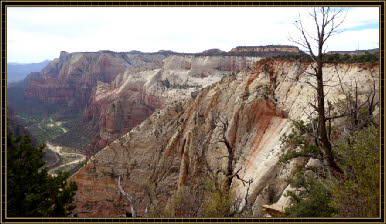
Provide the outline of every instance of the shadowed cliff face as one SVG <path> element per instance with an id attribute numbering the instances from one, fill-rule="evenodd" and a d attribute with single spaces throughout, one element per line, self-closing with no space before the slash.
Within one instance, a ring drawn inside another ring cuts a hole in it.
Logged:
<path id="1" fill-rule="evenodd" d="M 223 132 L 217 124 L 219 114 L 230 122 L 226 135 L 235 152 L 236 161 L 235 170 L 241 168 L 240 176 L 246 180 L 253 179 L 249 200 L 253 203 L 254 215 L 260 215 L 262 206 L 268 202 L 268 198 L 263 192 L 269 187 L 273 187 L 276 193 L 274 202 L 280 202 L 280 206 L 285 206 L 287 202 L 282 195 L 288 185 L 287 178 L 294 164 L 285 168 L 277 163 L 282 150 L 280 138 L 291 130 L 291 119 L 305 119 L 310 108 L 308 103 L 313 100 L 314 92 L 305 82 L 310 81 L 304 72 L 311 71 L 310 65 L 278 60 L 262 60 L 256 63 L 253 69 L 244 69 L 236 75 L 225 76 L 218 82 L 203 89 L 195 99 L 187 99 L 169 104 L 161 110 L 157 110 L 143 122 L 125 135 L 114 141 L 91 158 L 89 162 L 70 178 L 80 186 L 76 195 L 76 211 L 89 211 L 85 216 L 100 217 L 123 217 L 128 206 L 127 201 L 119 195 L 117 180 L 120 175 L 123 189 L 136 199 L 135 205 L 140 216 L 150 201 L 143 192 L 143 184 L 147 181 L 154 183 L 159 194 L 158 198 L 164 206 L 177 188 L 190 183 L 205 169 L 203 163 L 203 150 L 207 150 L 207 160 L 212 167 L 225 167 L 226 159 L 216 159 L 226 155 L 226 146 L 222 143 L 214 143 Z M 378 68 L 339 64 L 340 65 L 326 65 L 324 73 L 331 84 L 338 81 L 338 75 L 345 83 L 350 83 L 353 78 L 357 78 L 365 95 L 367 88 L 372 82 L 372 77 L 378 74 Z M 327 88 L 328 99 L 333 102 L 345 97 L 334 89 Z M 247 190 L 240 182 L 234 181 L 238 196 L 243 196 Z M 111 110 L 107 108 L 106 113 L 115 113 L 119 117 L 120 109 Z M 116 126 L 106 122 L 106 129 Z M 147 87 L 144 92 L 151 92 Z M 118 104 L 114 108 L 121 108 Z M 186 63 L 180 63 L 187 67 Z"/>
<path id="2" fill-rule="evenodd" d="M 28 135 L 30 139 L 32 144 L 34 147 L 38 147 L 39 146 L 38 142 L 31 134 L 23 125 L 20 121 L 21 120 L 17 119 L 14 112 L 11 108 L 7 107 L 7 133 L 12 133 L 13 138 L 15 138 L 22 135 Z"/>

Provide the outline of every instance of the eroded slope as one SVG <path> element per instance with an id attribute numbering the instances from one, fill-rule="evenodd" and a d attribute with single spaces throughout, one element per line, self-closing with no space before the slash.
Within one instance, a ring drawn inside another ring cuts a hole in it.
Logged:
<path id="1" fill-rule="evenodd" d="M 222 129 L 217 125 L 219 116 L 230 121 L 226 135 L 234 149 L 237 160 L 236 169 L 241 168 L 241 177 L 245 179 L 253 179 L 249 201 L 253 203 L 254 215 L 261 216 L 262 204 L 280 202 L 282 206 L 287 203 L 282 194 L 288 186 L 287 178 L 292 166 L 284 167 L 276 162 L 282 152 L 281 137 L 291 130 L 291 119 L 305 119 L 310 108 L 309 104 L 314 98 L 314 90 L 306 82 L 314 82 L 305 73 L 311 71 L 310 64 L 278 60 L 263 60 L 256 63 L 253 69 L 244 69 L 236 75 L 229 75 L 201 91 L 195 99 L 171 103 L 162 110 L 158 110 L 141 124 L 109 145 L 90 159 L 88 163 L 70 178 L 78 183 L 79 189 L 76 196 L 77 211 L 89 211 L 85 216 L 100 217 L 111 217 L 124 216 L 128 205 L 126 200 L 120 196 L 117 186 L 118 177 L 122 177 L 122 188 L 136 199 L 135 204 L 140 216 L 149 203 L 149 199 L 144 193 L 143 183 L 148 182 L 154 183 L 160 200 L 165 205 L 178 187 L 191 183 L 206 168 L 203 164 L 203 150 L 207 150 L 207 158 L 212 167 L 225 166 L 226 158 L 218 159 L 227 154 L 224 144 L 216 141 L 222 133 Z M 336 84 L 340 77 L 346 85 L 356 78 L 360 84 L 361 93 L 365 94 L 378 74 L 378 67 L 340 64 L 338 65 L 326 65 L 324 73 L 329 84 Z M 334 102 L 345 97 L 335 88 L 326 87 L 327 99 Z M 274 201 L 270 201 L 263 191 L 270 187 L 275 189 Z M 245 195 L 246 187 L 235 181 L 238 195 Z"/>

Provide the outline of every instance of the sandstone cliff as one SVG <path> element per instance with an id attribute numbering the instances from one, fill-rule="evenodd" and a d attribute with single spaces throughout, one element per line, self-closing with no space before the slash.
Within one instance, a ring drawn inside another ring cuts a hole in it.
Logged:
<path id="1" fill-rule="evenodd" d="M 164 59 L 161 67 L 153 69 L 128 69 L 121 73 L 110 83 L 98 82 L 96 87 L 90 98 L 89 104 L 84 113 L 84 120 L 91 120 L 97 127 L 99 133 L 88 148 L 88 154 L 91 155 L 134 127 L 138 125 L 149 116 L 157 109 L 161 109 L 175 100 L 188 99 L 202 88 L 219 81 L 224 76 L 239 71 L 244 68 L 251 66 L 261 58 L 255 57 L 217 56 L 187 56 L 173 55 Z"/>
<path id="2" fill-rule="evenodd" d="M 254 216 L 261 216 L 263 204 L 269 204 L 280 209 L 288 203 L 283 195 L 288 186 L 287 178 L 293 166 L 284 167 L 278 163 L 278 158 L 284 150 L 280 138 L 291 130 L 291 119 L 305 119 L 310 108 L 309 102 L 314 99 L 314 91 L 306 82 L 314 82 L 305 73 L 311 71 L 310 64 L 278 60 L 268 60 L 264 59 L 257 62 L 253 69 L 244 69 L 236 75 L 229 75 L 201 90 L 196 98 L 171 103 L 161 110 L 157 110 L 148 118 L 125 135 L 114 141 L 90 159 L 88 163 L 72 176 L 71 180 L 76 181 L 79 187 L 76 197 L 77 211 L 89 211 L 85 216 L 98 217 L 112 217 L 123 216 L 128 206 L 127 201 L 120 197 L 117 185 L 118 176 L 122 177 L 122 188 L 136 199 L 135 204 L 140 216 L 149 202 L 143 191 L 143 184 L 147 181 L 154 183 L 159 193 L 158 197 L 165 205 L 178 187 L 188 184 L 203 170 L 203 150 L 207 150 L 208 162 L 214 167 L 225 166 L 226 149 L 222 143 L 208 144 L 219 138 L 222 129 L 216 125 L 219 113 L 230 122 L 226 135 L 234 149 L 237 160 L 236 169 L 241 168 L 241 178 L 252 179 L 249 201 L 253 204 Z M 355 78 L 360 84 L 361 93 L 365 94 L 372 82 L 379 72 L 377 66 L 368 66 L 340 64 L 324 66 L 324 74 L 329 84 L 336 84 L 340 77 L 347 85 Z M 327 99 L 334 102 L 345 97 L 335 88 L 326 87 Z M 237 188 L 237 194 L 244 195 L 247 188 L 236 181 L 232 184 Z M 153 93 L 157 100 L 157 91 L 145 87 L 141 92 Z M 270 200 L 265 192 L 270 189 L 275 193 Z M 187 68 L 195 63 L 180 63 Z M 176 78 L 171 83 L 178 83 Z"/>
<path id="3" fill-rule="evenodd" d="M 133 55 L 122 53 L 107 53 L 87 52 L 69 53 L 62 51 L 59 58 L 54 60 L 39 73 L 30 74 L 28 78 L 30 80 L 25 95 L 28 98 L 39 99 L 43 101 L 58 104 L 63 104 L 69 106 L 85 108 L 91 94 L 93 87 L 95 87 L 98 81 L 103 82 L 111 82 L 120 73 L 131 67 L 142 65 L 150 61 L 160 62 L 164 57 L 161 55 L 155 55 L 144 57 L 141 55 Z"/>
<path id="4" fill-rule="evenodd" d="M 106 51 L 98 52 L 81 52 L 73 53 L 61 52 L 60 57 L 54 60 L 40 72 L 32 73 L 27 77 L 28 83 L 25 93 L 27 99 L 36 99 L 58 105 L 64 105 L 68 107 L 80 108 L 82 112 L 81 126 L 91 133 L 97 133 L 86 150 L 88 155 L 92 155 L 109 143 L 139 124 L 155 111 L 176 100 L 191 98 L 202 88 L 218 81 L 225 75 L 237 72 L 244 68 L 252 65 L 261 57 L 227 56 L 208 56 L 188 54 L 183 54 L 166 51 L 155 53 L 148 53 L 134 52 L 122 53 Z"/>

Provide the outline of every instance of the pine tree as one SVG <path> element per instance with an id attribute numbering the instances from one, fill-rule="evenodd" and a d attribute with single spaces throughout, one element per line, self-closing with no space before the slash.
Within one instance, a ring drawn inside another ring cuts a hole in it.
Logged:
<path id="1" fill-rule="evenodd" d="M 25 135 L 14 139 L 11 134 L 7 134 L 7 216 L 12 217 L 67 217 L 74 208 L 70 204 L 73 200 L 77 186 L 75 182 L 67 183 L 68 173 L 60 173 L 55 177 L 48 175 L 47 169 L 43 167 L 45 163 L 43 160 L 44 152 L 42 151 L 44 145 L 36 148 L 32 145 L 29 137 Z"/>

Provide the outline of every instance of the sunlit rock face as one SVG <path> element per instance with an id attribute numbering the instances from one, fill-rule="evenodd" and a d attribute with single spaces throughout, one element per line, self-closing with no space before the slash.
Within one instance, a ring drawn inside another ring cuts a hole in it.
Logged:
<path id="1" fill-rule="evenodd" d="M 160 192 L 158 198 L 164 206 L 178 187 L 191 184 L 196 177 L 206 168 L 203 164 L 202 151 L 207 150 L 207 160 L 212 167 L 225 167 L 226 158 L 218 159 L 226 155 L 226 146 L 222 143 L 214 143 L 222 133 L 222 129 L 216 124 L 220 116 L 230 122 L 226 135 L 234 150 L 237 161 L 234 169 L 241 168 L 240 175 L 242 179 L 254 179 L 250 189 L 249 201 L 253 203 L 254 216 L 262 215 L 262 207 L 267 204 L 274 208 L 283 208 L 289 203 L 282 194 L 289 188 L 287 179 L 295 164 L 308 162 L 299 160 L 284 167 L 278 163 L 279 156 L 283 153 L 281 138 L 292 130 L 291 119 L 306 119 L 310 109 L 309 102 L 313 101 L 315 92 L 306 82 L 314 83 L 306 73 L 312 71 L 310 64 L 279 60 L 264 59 L 259 61 L 251 68 L 245 68 L 236 74 L 219 77 L 220 81 L 205 86 L 194 99 L 185 98 L 174 102 L 174 91 L 189 91 L 185 89 L 171 89 L 158 94 L 164 86 L 157 84 L 152 85 L 150 79 L 169 80 L 169 85 L 182 85 L 184 75 L 191 81 L 197 76 L 208 77 L 215 76 L 216 69 L 209 75 L 204 74 L 194 66 L 197 60 L 205 61 L 205 58 L 173 57 L 166 58 L 162 68 L 144 72 L 140 77 L 151 77 L 141 85 L 138 77 L 127 82 L 137 83 L 136 89 L 139 95 L 147 95 L 141 98 L 146 106 L 153 102 L 155 112 L 149 117 L 129 132 L 111 143 L 91 158 L 89 162 L 70 178 L 79 185 L 76 197 L 76 211 L 89 211 L 83 216 L 100 217 L 123 217 L 128 206 L 126 198 L 120 197 L 116 180 L 121 176 L 123 189 L 136 199 L 135 205 L 140 216 L 149 204 L 149 198 L 145 196 L 143 184 L 147 181 L 155 183 Z M 354 64 L 326 64 L 324 70 L 325 78 L 332 87 L 340 79 L 348 85 L 356 78 L 363 95 L 367 93 L 373 81 L 379 74 L 378 66 L 366 66 Z M 345 96 L 335 88 L 326 87 L 327 99 L 333 103 Z M 118 117 L 125 113 L 123 103 L 118 104 L 116 100 L 114 108 L 108 108 L 104 112 Z M 235 179 L 233 183 L 239 196 L 244 197 L 247 188 Z M 105 130 L 113 131 L 118 121 L 111 119 L 105 125 Z M 100 86 L 100 94 L 113 86 L 113 82 L 107 86 Z M 126 88 L 122 81 L 114 87 L 117 91 Z M 270 199 L 265 192 L 272 188 L 275 193 Z M 126 80 L 125 75 L 132 77 L 125 72 L 119 80 Z M 172 79 L 176 73 L 183 74 Z M 189 86 L 197 82 L 189 81 Z"/>

